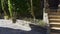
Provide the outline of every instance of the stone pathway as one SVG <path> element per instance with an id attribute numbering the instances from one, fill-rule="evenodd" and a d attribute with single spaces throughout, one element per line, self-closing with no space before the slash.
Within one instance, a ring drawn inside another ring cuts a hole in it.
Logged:
<path id="1" fill-rule="evenodd" d="M 13 24 L 11 20 L 2 20 L 4 19 L 0 20 L 0 34 L 46 34 L 46 29 L 38 26 L 33 25 L 35 26 L 31 25 L 33 26 L 29 25 L 30 22 L 28 22 L 21 20 L 17 20 L 17 23 L 14 24 L 14 22 Z"/>
<path id="2" fill-rule="evenodd" d="M 30 28 L 28 23 L 30 23 L 22 20 L 17 20 L 17 22 L 16 23 L 12 23 L 12 21 L 11 20 L 7 20 L 1 19 L 0 22 L 0 27 L 4 27 L 16 29 L 19 29 L 27 31 L 31 30 L 31 28 Z"/>

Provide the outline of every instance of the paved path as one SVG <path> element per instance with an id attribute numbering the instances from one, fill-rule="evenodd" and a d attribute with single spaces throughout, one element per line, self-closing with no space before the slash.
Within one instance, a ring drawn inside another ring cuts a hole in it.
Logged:
<path id="1" fill-rule="evenodd" d="M 17 20 L 17 22 L 16 23 L 12 23 L 12 21 L 11 20 L 7 20 L 1 19 L 0 22 L 0 27 L 4 27 L 16 29 L 19 29 L 27 31 L 31 30 L 31 28 L 29 26 L 29 22 L 28 22 L 21 20 Z"/>
<path id="2" fill-rule="evenodd" d="M 37 27 L 37 29 L 35 25 L 34 28 L 33 26 L 31 31 L 24 31 L 20 29 L 16 29 L 8 28 L 0 27 L 0 34 L 46 34 L 46 30 L 43 28 L 41 28 Z"/>
<path id="3" fill-rule="evenodd" d="M 38 26 L 33 26 L 32 24 L 32 26 L 27 23 L 24 22 L 26 21 L 22 21 L 20 20 L 20 23 L 17 23 L 14 24 L 10 21 L 8 21 L 8 22 L 4 20 L 3 22 L 3 18 L 1 21 L 0 19 L 0 34 L 46 34 L 46 29 Z M 19 20 L 17 21 L 18 22 L 19 22 Z M 5 21 L 5 22 L 4 23 L 4 21 Z M 24 23 L 26 24 L 23 24 Z"/>

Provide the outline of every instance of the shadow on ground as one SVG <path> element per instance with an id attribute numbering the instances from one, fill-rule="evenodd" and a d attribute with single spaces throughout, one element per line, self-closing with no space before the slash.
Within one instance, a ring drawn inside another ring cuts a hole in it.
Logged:
<path id="1" fill-rule="evenodd" d="M 46 29 L 38 26 L 32 25 L 29 26 L 33 29 L 30 31 L 23 31 L 21 30 L 8 28 L 0 27 L 0 34 L 46 34 Z"/>

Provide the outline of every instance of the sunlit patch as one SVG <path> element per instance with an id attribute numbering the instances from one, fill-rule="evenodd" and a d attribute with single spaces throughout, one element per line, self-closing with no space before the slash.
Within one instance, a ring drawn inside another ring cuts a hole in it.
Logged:
<path id="1" fill-rule="evenodd" d="M 14 29 L 18 29 L 26 31 L 31 31 L 31 29 L 28 22 L 21 20 L 17 20 L 17 22 L 16 23 L 12 23 L 12 21 L 10 20 L 6 20 L 2 19 L 1 21 L 0 19 L 0 27 L 5 27 Z"/>

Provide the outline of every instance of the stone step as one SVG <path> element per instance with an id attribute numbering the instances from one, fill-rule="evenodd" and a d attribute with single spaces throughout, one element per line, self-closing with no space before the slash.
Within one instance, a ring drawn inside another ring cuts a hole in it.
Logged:
<path id="1" fill-rule="evenodd" d="M 50 22 L 60 22 L 60 19 L 49 19 Z"/>
<path id="2" fill-rule="evenodd" d="M 53 34 L 60 34 L 60 33 L 56 32 L 58 33 L 52 32 L 50 33 Z"/>
<path id="3" fill-rule="evenodd" d="M 51 24 L 54 25 L 52 24 L 60 25 L 60 23 L 55 22 L 57 23 L 54 22 L 49 23 Z"/>
<path id="4" fill-rule="evenodd" d="M 60 27 L 51 27 L 51 29 L 60 30 Z"/>
<path id="5" fill-rule="evenodd" d="M 60 15 L 60 13 L 49 13 L 49 15 Z"/>
<path id="6" fill-rule="evenodd" d="M 58 12 L 48 12 L 48 16 L 50 27 L 50 29 L 56 30 L 60 30 L 60 11 Z M 49 33 L 52 34 L 60 34 L 60 33 Z"/>
<path id="7" fill-rule="evenodd" d="M 50 18 L 53 19 L 60 19 L 60 15 L 49 15 L 49 20 Z"/>
<path id="8" fill-rule="evenodd" d="M 49 15 L 60 15 L 60 12 L 48 12 Z"/>
<path id="9" fill-rule="evenodd" d="M 60 27 L 60 24 L 50 24 L 51 27 Z"/>

